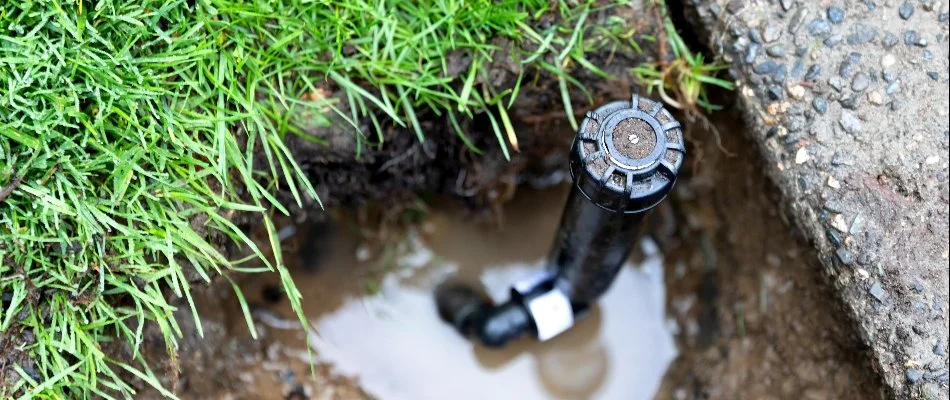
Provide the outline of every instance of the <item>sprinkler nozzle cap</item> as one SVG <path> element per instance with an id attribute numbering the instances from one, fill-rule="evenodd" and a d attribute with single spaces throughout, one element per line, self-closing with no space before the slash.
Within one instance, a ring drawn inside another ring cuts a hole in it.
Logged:
<path id="1" fill-rule="evenodd" d="M 673 186 L 685 155 L 681 126 L 660 103 L 634 95 L 630 101 L 619 101 L 606 104 L 588 113 L 582 121 L 571 152 L 571 170 L 574 183 L 587 198 L 601 207 L 616 212 L 637 213 L 649 210 L 665 198 Z"/>

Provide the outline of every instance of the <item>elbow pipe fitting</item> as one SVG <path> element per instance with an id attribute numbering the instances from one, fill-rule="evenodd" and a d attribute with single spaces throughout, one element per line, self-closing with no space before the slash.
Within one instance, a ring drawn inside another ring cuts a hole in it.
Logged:
<path id="1" fill-rule="evenodd" d="M 512 286 L 510 300 L 495 306 L 483 296 L 464 286 L 444 286 L 436 291 L 436 300 L 440 317 L 467 336 L 475 336 L 488 347 L 500 347 L 511 340 L 529 334 L 545 341 L 569 329 L 610 287 L 627 257 L 649 212 L 666 197 L 674 185 L 685 155 L 681 126 L 660 103 L 634 95 L 630 101 L 612 102 L 587 113 L 574 140 L 570 154 L 570 168 L 573 182 L 548 261 L 547 268 Z"/>

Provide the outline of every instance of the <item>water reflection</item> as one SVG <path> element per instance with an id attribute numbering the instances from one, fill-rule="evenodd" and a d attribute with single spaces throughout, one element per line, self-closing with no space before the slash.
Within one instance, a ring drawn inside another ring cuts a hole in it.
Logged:
<path id="1" fill-rule="evenodd" d="M 480 283 L 496 301 L 505 300 L 511 283 L 540 268 L 554 232 L 562 203 L 564 191 L 546 191 L 534 196 L 521 196 L 508 208 L 504 230 L 475 227 L 455 211 L 436 209 L 430 217 L 432 235 L 413 235 L 411 249 L 400 257 L 396 271 L 382 278 L 375 294 L 367 294 L 352 282 L 360 280 L 360 263 L 355 259 L 354 244 L 341 234 L 318 272 L 298 277 L 298 285 L 307 293 L 306 313 L 314 318 L 310 340 L 321 361 L 332 363 L 338 373 L 357 377 L 365 390 L 382 399 L 650 399 L 656 391 L 667 367 L 676 355 L 674 342 L 664 323 L 663 259 L 649 239 L 641 244 L 646 258 L 640 265 L 625 265 L 611 289 L 587 317 L 569 331 L 543 344 L 528 337 L 500 350 L 486 348 L 464 338 L 439 319 L 431 290 L 448 278 Z"/>

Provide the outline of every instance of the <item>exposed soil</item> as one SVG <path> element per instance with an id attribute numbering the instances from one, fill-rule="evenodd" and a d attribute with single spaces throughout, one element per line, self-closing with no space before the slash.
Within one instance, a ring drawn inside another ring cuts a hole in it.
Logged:
<path id="1" fill-rule="evenodd" d="M 446 276 L 426 268 L 396 268 L 400 259 L 425 265 L 463 260 L 459 271 L 474 271 L 516 257 L 524 266 L 545 255 L 563 202 L 563 190 L 548 192 L 523 189 L 502 209 L 506 217 L 501 230 L 450 198 L 439 200 L 425 213 L 414 207 L 364 207 L 361 212 L 334 211 L 335 231 L 324 224 L 304 225 L 286 242 L 285 255 L 306 298 L 305 307 L 312 322 L 312 341 L 323 332 L 331 346 L 315 345 L 316 379 L 307 371 L 306 332 L 300 330 L 280 292 L 277 276 L 253 276 L 242 281 L 261 338 L 252 340 L 229 286 L 225 282 L 210 289 L 200 307 L 206 340 L 188 339 L 184 345 L 177 393 L 186 398 L 304 398 L 402 398 L 433 398 L 419 392 L 387 392 L 382 383 L 401 375 L 418 386 L 429 380 L 487 384 L 495 375 L 483 372 L 485 356 L 466 348 L 467 343 L 438 321 L 433 310 L 393 288 L 409 286 L 425 297 L 427 283 Z M 776 205 L 777 192 L 763 176 L 754 152 L 746 151 L 740 128 L 725 129 L 724 146 L 739 155 L 728 158 L 711 139 L 693 129 L 690 162 L 672 197 L 653 215 L 647 234 L 656 240 L 664 257 L 666 289 L 666 335 L 674 335 L 679 354 L 654 396 L 661 399 L 818 398 L 879 398 L 884 396 L 876 375 L 867 367 L 863 347 L 832 291 L 821 279 L 819 264 L 805 241 L 792 235 Z M 598 392 L 588 389 L 579 393 L 539 391 L 539 398 L 587 398 L 651 398 L 650 392 Z M 538 377 L 518 378 L 517 356 L 501 356 L 490 369 L 507 368 L 515 381 L 501 386 L 530 393 Z M 519 343 L 513 353 L 557 349 L 582 355 L 589 338 L 554 343 Z M 602 309 L 595 325 L 623 323 L 637 314 L 629 307 L 645 300 L 641 297 L 622 301 L 620 310 Z M 445 376 L 418 368 L 402 350 L 423 358 L 439 357 Z M 429 255 L 405 247 L 406 225 L 420 233 Z M 513 277 L 505 274 L 485 283 L 491 291 L 506 290 Z M 649 342 L 640 338 L 617 347 L 602 339 L 612 354 Z M 600 374 L 609 377 L 627 369 L 615 359 Z M 479 360 L 474 369 L 451 367 L 449 361 Z M 586 337 L 603 329 L 579 326 L 577 335 Z M 633 365 L 650 365 L 640 354 L 627 356 Z M 393 312 L 414 322 L 387 322 Z M 424 356 L 446 339 L 455 344 Z M 377 224 L 389 220 L 388 232 L 380 233 Z M 377 348 L 371 357 L 353 349 Z M 586 356 L 575 362 L 586 365 L 598 357 Z M 478 280 L 478 273 L 468 272 L 461 278 Z M 183 312 L 182 324 L 189 326 L 190 318 Z M 402 366 L 387 372 L 385 364 Z M 393 208 L 396 217 L 380 211 Z"/>
<path id="2" fill-rule="evenodd" d="M 658 238 L 664 253 L 676 258 L 674 267 L 667 270 L 669 312 L 678 327 L 682 355 L 672 367 L 663 390 L 657 397 L 667 399 L 775 399 L 882 398 L 881 385 L 865 361 L 864 348 L 833 290 L 821 279 L 820 266 L 807 242 L 793 234 L 778 206 L 778 191 L 763 177 L 761 162 L 744 139 L 741 127 L 720 123 L 724 146 L 737 156 L 729 157 L 710 140 L 701 145 L 702 158 L 693 162 L 687 178 L 680 181 L 674 196 L 660 213 L 671 215 L 678 224 L 658 227 Z M 732 119 L 727 112 L 716 116 L 721 122 Z"/>
<path id="3" fill-rule="evenodd" d="M 657 137 L 650 125 L 643 121 L 636 119 L 629 119 L 621 122 L 617 125 L 613 138 L 614 146 L 620 151 L 622 155 L 636 159 L 640 159 L 644 158 L 650 154 L 656 146 Z"/>

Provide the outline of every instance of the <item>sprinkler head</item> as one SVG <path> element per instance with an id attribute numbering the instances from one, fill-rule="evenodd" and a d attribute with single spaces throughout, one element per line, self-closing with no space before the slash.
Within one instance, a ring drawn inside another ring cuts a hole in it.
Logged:
<path id="1" fill-rule="evenodd" d="M 493 305 L 473 290 L 462 287 L 446 287 L 436 293 L 436 302 L 441 317 L 465 335 L 476 337 L 489 347 L 498 347 L 529 332 L 542 341 L 548 340 L 571 328 L 609 288 L 626 259 L 648 213 L 668 195 L 674 185 L 685 154 L 681 126 L 660 103 L 634 95 L 630 101 L 612 102 L 587 113 L 574 140 L 570 155 L 573 186 L 564 209 L 547 268 L 513 286 L 510 298 L 505 304 Z"/>
<path id="2" fill-rule="evenodd" d="M 618 101 L 607 104 L 587 113 L 581 124 L 571 154 L 571 171 L 575 184 L 587 199 L 607 210 L 625 213 L 639 213 L 647 211 L 662 201 L 673 187 L 685 153 L 680 125 L 660 103 L 634 95 L 630 101 Z"/>

